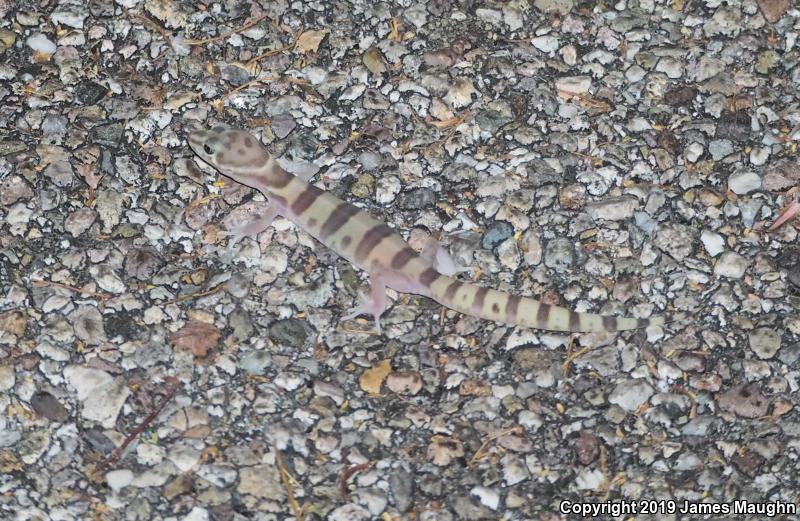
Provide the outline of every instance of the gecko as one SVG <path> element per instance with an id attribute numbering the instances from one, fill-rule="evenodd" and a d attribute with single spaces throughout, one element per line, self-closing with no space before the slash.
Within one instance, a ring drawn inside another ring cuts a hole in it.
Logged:
<path id="1" fill-rule="evenodd" d="M 420 253 L 412 248 L 399 233 L 367 212 L 310 183 L 314 169 L 292 175 L 253 135 L 245 131 L 222 126 L 189 132 L 188 143 L 196 155 L 226 177 L 259 191 L 267 198 L 268 206 L 262 215 L 229 231 L 236 240 L 245 236 L 254 236 L 268 228 L 276 217 L 283 216 L 304 230 L 324 245 L 369 274 L 370 282 L 369 296 L 342 318 L 347 321 L 365 313 L 374 316 L 377 332 L 381 332 L 380 318 L 387 306 L 386 288 L 427 297 L 450 309 L 475 317 L 528 328 L 565 332 L 623 331 L 668 323 L 683 317 L 681 313 L 669 314 L 646 318 L 619 317 L 573 311 L 567 308 L 461 281 L 456 276 L 459 270 L 446 250 L 432 238 Z"/>

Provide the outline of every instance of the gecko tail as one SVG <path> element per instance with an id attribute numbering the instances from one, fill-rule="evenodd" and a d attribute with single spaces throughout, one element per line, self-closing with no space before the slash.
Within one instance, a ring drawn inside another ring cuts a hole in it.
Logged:
<path id="1" fill-rule="evenodd" d="M 519 326 L 551 331 L 582 333 L 582 332 L 621 331 L 645 328 L 654 325 L 662 325 L 686 318 L 684 313 L 667 314 L 643 319 L 602 315 L 591 313 L 579 313 L 564 307 L 546 304 L 531 298 L 523 297 L 459 281 L 453 278 L 440 275 L 430 289 L 430 296 L 444 306 L 469 315 Z"/>

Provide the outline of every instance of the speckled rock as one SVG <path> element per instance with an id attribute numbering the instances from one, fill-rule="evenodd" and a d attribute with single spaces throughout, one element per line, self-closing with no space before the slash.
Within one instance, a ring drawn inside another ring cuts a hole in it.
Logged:
<path id="1" fill-rule="evenodd" d="M 779 333 L 774 329 L 766 327 L 762 327 L 752 331 L 748 334 L 750 349 L 761 359 L 770 359 L 774 357 L 781 347 L 781 338 Z"/>
<path id="2" fill-rule="evenodd" d="M 727 251 L 720 256 L 714 266 L 714 272 L 716 276 L 738 279 L 742 278 L 749 264 L 746 258 L 735 252 Z"/>

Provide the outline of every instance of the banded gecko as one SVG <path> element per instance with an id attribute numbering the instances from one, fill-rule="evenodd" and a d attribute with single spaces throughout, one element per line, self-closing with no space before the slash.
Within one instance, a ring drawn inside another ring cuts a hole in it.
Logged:
<path id="1" fill-rule="evenodd" d="M 453 276 L 459 271 L 445 249 L 433 240 L 419 254 L 395 231 L 366 212 L 309 183 L 314 171 L 293 175 L 281 166 L 278 162 L 255 137 L 244 131 L 219 126 L 212 129 L 190 132 L 188 144 L 196 154 L 226 177 L 260 191 L 267 198 L 269 206 L 262 216 L 231 231 L 234 237 L 254 236 L 267 228 L 278 215 L 286 217 L 322 243 L 369 274 L 371 283 L 370 296 L 342 319 L 348 320 L 362 314 L 372 314 L 380 333 L 380 318 L 387 306 L 386 288 L 426 296 L 451 309 L 480 318 L 526 327 L 555 331 L 582 332 L 627 330 L 662 324 L 679 318 L 678 314 L 641 319 L 584 313 L 460 281 Z"/>

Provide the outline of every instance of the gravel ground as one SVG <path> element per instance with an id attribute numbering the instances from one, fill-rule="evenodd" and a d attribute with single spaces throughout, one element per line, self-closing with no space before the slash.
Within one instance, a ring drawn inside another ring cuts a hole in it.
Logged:
<path id="1" fill-rule="evenodd" d="M 0 518 L 19 520 L 346 520 L 557 519 L 574 507 L 637 508 L 625 518 L 675 519 L 681 509 L 773 507 L 785 511 L 800 502 L 798 385 L 800 264 L 796 222 L 769 234 L 766 229 L 800 184 L 800 133 L 800 12 L 786 0 L 634 0 L 608 4 L 562 0 L 386 2 L 340 1 L 0 0 Z M 677 309 L 691 316 L 680 324 L 621 334 L 565 335 L 510 327 L 449 312 L 427 299 L 395 294 L 380 337 L 366 319 L 343 321 L 366 277 L 282 218 L 257 238 L 229 245 L 224 224 L 264 205 L 264 198 L 195 162 L 185 142 L 187 129 L 220 123 L 252 130 L 275 154 L 320 165 L 317 184 L 381 216 L 418 248 L 436 231 L 473 281 L 581 310 L 643 317 Z M 641 514 L 653 499 L 668 515 Z M 717 519 L 758 517 L 717 510 Z"/>

